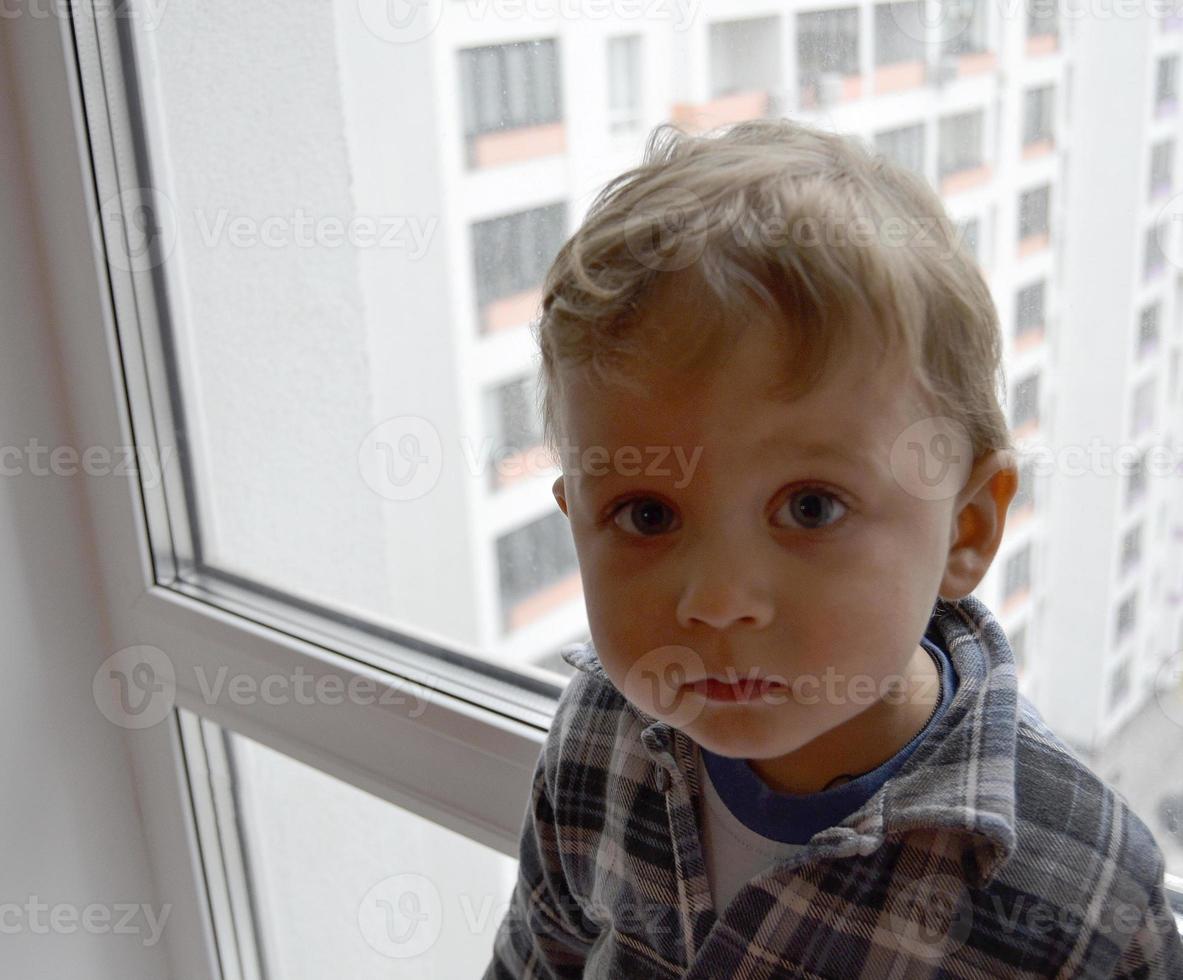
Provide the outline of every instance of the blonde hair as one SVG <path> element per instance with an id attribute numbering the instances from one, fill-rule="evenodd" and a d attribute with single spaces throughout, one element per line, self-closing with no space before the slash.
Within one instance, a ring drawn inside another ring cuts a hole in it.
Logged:
<path id="1" fill-rule="evenodd" d="M 560 417 L 564 369 L 589 368 L 602 379 L 628 385 L 631 368 L 660 354 L 664 368 L 697 371 L 711 363 L 718 352 L 737 342 L 748 312 L 772 313 L 785 322 L 787 339 L 796 340 L 785 386 L 791 394 L 807 390 L 821 376 L 840 346 L 876 358 L 900 344 L 933 411 L 961 422 L 971 439 L 975 458 L 994 448 L 1014 449 L 997 390 L 1004 385 L 998 315 L 977 263 L 961 245 L 939 197 L 923 178 L 891 162 L 853 136 L 832 133 L 791 119 L 760 119 L 697 136 L 664 122 L 649 134 L 641 164 L 614 178 L 598 193 L 580 227 L 562 246 L 545 276 L 541 314 L 532 326 L 541 354 L 538 403 L 546 449 L 557 453 L 564 426 Z M 683 272 L 702 278 L 721 315 L 711 318 L 716 327 L 685 338 L 685 346 L 648 344 L 637 327 L 646 297 L 657 278 Z"/>

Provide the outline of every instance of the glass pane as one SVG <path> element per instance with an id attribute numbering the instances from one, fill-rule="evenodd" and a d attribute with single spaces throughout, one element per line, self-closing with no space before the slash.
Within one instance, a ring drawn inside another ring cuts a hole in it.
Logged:
<path id="1" fill-rule="evenodd" d="M 186 716 L 186 749 L 193 773 L 209 773 L 209 783 L 196 785 L 197 796 L 211 786 L 215 818 L 204 826 L 203 855 L 220 863 L 210 876 L 214 908 L 224 893 L 233 912 L 220 924 L 220 956 L 241 966 L 242 975 L 285 980 L 323 980 L 327 977 L 380 980 L 392 977 L 438 980 L 480 976 L 491 955 L 493 938 L 508 905 L 517 872 L 516 861 L 364 792 L 248 738 L 196 720 Z M 244 885 L 245 898 L 235 904 L 235 884 Z"/>

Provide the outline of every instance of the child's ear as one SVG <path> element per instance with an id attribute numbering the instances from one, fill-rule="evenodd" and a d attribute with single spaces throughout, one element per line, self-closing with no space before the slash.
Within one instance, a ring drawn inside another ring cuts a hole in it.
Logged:
<path id="1" fill-rule="evenodd" d="M 565 488 L 564 479 L 561 474 L 554 482 L 552 486 L 552 492 L 560 508 L 565 515 L 567 514 L 567 503 L 565 493 Z"/>
<path id="2" fill-rule="evenodd" d="M 962 598 L 973 591 L 985 575 L 996 554 L 1003 535 L 1007 510 L 1018 488 L 1018 471 L 1013 453 L 1007 450 L 997 450 L 984 454 L 975 461 L 965 484 L 956 499 L 950 536 L 951 542 L 945 573 L 939 588 L 940 597 L 950 600 Z"/>

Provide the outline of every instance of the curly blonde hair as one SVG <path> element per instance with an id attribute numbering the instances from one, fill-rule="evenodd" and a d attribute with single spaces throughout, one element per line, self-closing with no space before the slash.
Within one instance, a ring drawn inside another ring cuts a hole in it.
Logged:
<path id="1" fill-rule="evenodd" d="M 665 122 L 650 132 L 641 163 L 610 181 L 597 195 L 581 225 L 562 246 L 545 276 L 541 313 L 531 326 L 541 357 L 538 397 L 546 450 L 557 454 L 564 429 L 561 413 L 564 370 L 589 367 L 599 378 L 628 386 L 634 367 L 657 358 L 666 369 L 699 371 L 738 339 L 748 313 L 776 315 L 792 345 L 792 368 L 785 380 L 789 395 L 815 384 L 840 348 L 879 358 L 901 344 L 934 413 L 950 416 L 966 428 L 976 457 L 992 449 L 1014 449 L 999 393 L 1005 385 L 997 310 L 975 259 L 961 244 L 938 195 L 922 177 L 884 158 L 856 137 L 829 132 L 793 119 L 750 120 L 695 136 Z M 720 314 L 709 321 L 717 327 L 679 338 L 681 345 L 654 345 L 638 328 L 645 300 L 657 278 L 686 272 L 702 278 Z"/>

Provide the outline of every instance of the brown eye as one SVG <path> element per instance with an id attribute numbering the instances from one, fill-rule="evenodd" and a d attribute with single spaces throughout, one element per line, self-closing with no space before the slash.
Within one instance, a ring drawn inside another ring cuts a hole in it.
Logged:
<path id="1" fill-rule="evenodd" d="M 826 527 L 840 519 L 846 513 L 846 506 L 837 496 L 820 488 L 806 488 L 793 493 L 787 500 L 780 510 L 789 509 L 793 522 L 806 529 L 817 529 Z"/>
<path id="2" fill-rule="evenodd" d="M 672 513 L 668 507 L 659 501 L 651 498 L 639 498 L 623 503 L 613 516 L 613 521 L 627 533 L 651 536 L 662 533 L 667 530 L 672 520 Z M 632 530 L 626 525 L 626 521 L 632 524 L 636 531 Z"/>

